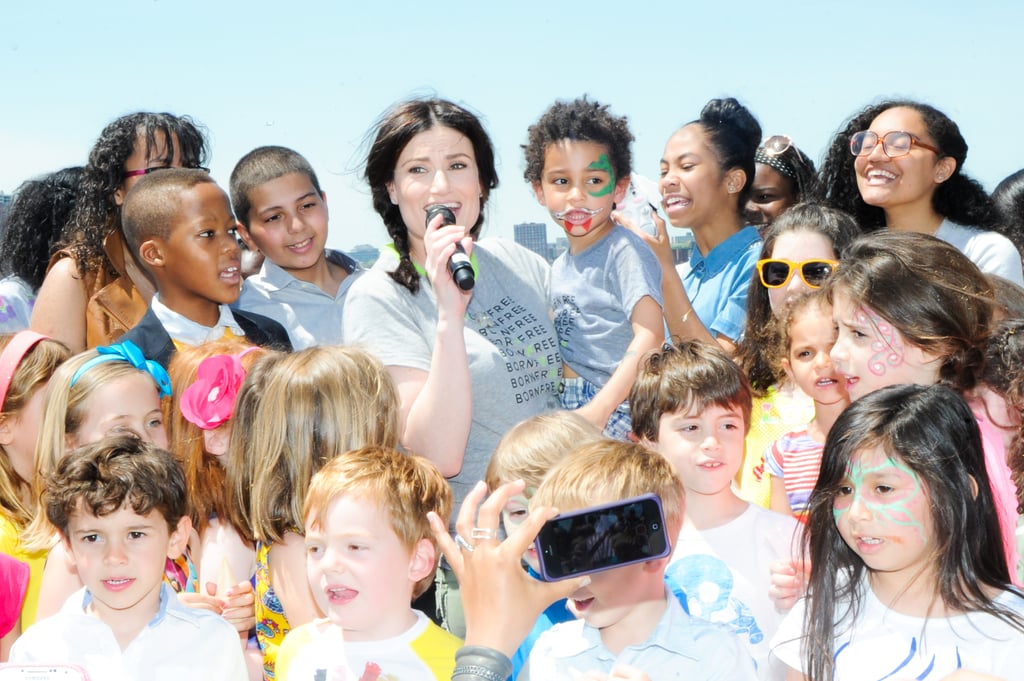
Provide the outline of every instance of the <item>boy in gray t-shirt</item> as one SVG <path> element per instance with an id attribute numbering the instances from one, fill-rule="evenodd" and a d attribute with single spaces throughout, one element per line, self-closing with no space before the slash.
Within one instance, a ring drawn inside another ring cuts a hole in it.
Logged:
<path id="1" fill-rule="evenodd" d="M 532 186 L 539 201 L 568 235 L 569 249 L 553 262 L 549 296 L 564 364 L 564 388 L 561 394 L 562 407 L 575 409 L 611 437 L 626 440 L 632 428 L 626 398 L 636 376 L 641 355 L 660 346 L 663 336 L 660 265 L 648 246 L 638 237 L 612 221 L 611 214 L 629 184 L 632 139 L 626 118 L 612 115 L 607 106 L 581 98 L 568 102 L 555 102 L 528 131 L 525 178 Z"/>

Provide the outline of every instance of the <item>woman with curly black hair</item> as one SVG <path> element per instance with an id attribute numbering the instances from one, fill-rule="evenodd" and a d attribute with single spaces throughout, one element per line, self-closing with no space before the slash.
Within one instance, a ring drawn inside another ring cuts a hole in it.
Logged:
<path id="1" fill-rule="evenodd" d="M 869 106 L 852 118 L 833 138 L 821 171 L 821 190 L 829 204 L 853 215 L 866 233 L 885 228 L 933 235 L 954 245 L 985 272 L 999 275 L 1019 284 L 1024 284 L 1020 254 L 1012 242 L 1002 233 L 991 199 L 978 182 L 963 173 L 968 147 L 955 122 L 942 112 L 930 105 L 908 100 L 890 100 Z"/>
<path id="2" fill-rule="evenodd" d="M 8 333 L 28 329 L 32 306 L 45 275 L 47 263 L 55 250 L 74 207 L 83 172 L 83 167 L 70 167 L 24 182 L 16 191 L 5 218 L 3 232 L 0 240 L 0 332 Z"/>
<path id="3" fill-rule="evenodd" d="M 39 293 L 32 315 L 31 328 L 63 342 L 74 352 L 113 342 L 142 319 L 155 288 L 127 246 L 121 230 L 121 207 L 128 191 L 140 177 L 151 172 L 173 167 L 200 168 L 207 158 L 207 144 L 202 128 L 188 117 L 180 117 L 167 113 L 138 112 L 118 118 L 105 128 L 91 151 L 84 173 L 75 210 L 65 232 L 62 249 L 55 254 Z"/>

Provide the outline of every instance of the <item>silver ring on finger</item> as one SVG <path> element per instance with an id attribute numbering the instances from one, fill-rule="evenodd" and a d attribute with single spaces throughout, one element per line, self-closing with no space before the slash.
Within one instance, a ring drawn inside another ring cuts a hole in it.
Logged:
<path id="1" fill-rule="evenodd" d="M 454 539 L 455 543 L 462 549 L 469 552 L 473 552 L 475 549 L 475 547 L 459 534 L 455 534 Z"/>
<path id="2" fill-rule="evenodd" d="M 498 530 L 496 529 L 474 527 L 471 531 L 471 538 L 474 539 L 489 540 L 498 538 Z"/>

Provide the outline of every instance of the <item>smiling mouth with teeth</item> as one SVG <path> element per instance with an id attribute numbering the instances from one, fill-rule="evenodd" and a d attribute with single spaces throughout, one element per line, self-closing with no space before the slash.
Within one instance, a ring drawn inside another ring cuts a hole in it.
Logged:
<path id="1" fill-rule="evenodd" d="M 561 222 L 567 231 L 580 228 L 586 233 L 593 227 L 593 223 L 594 217 L 603 211 L 603 208 L 597 209 L 589 209 L 581 207 L 553 213 L 552 215 L 557 221 Z"/>

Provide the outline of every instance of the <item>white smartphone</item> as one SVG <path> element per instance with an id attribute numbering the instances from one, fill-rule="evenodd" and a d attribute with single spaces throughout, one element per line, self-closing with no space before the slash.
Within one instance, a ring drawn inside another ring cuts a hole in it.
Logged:
<path id="1" fill-rule="evenodd" d="M 0 664 L 0 681 L 89 681 L 89 676 L 84 669 L 76 665 L 53 664 L 47 665 L 38 665 L 30 664 L 26 665 L 6 663 L 8 664 Z"/>
<path id="2" fill-rule="evenodd" d="M 653 236 L 657 236 L 657 229 L 652 216 L 655 208 L 661 204 L 661 197 L 657 184 L 651 180 L 634 172 L 630 175 L 631 180 L 623 200 L 617 207 L 618 211 L 629 217 L 638 228 Z"/>

